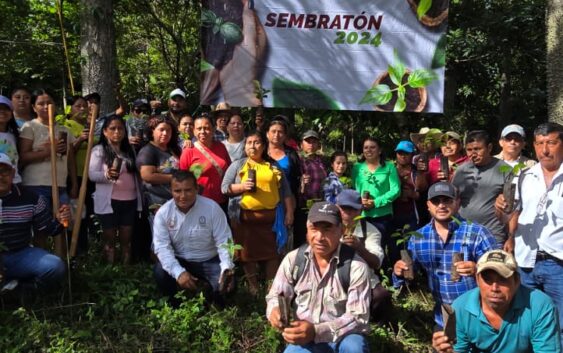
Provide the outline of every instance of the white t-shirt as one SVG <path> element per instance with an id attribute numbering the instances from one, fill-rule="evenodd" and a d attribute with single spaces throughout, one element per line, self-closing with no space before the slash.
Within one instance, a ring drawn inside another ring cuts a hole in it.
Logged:
<path id="1" fill-rule="evenodd" d="M 26 165 L 22 172 L 23 184 L 30 186 L 52 186 L 51 173 L 51 163 L 49 159 Z M 25 123 L 22 127 L 20 134 L 20 138 L 24 139 L 33 140 L 32 151 L 38 151 L 44 149 L 45 142 L 49 141 L 49 126 L 42 124 L 37 118 Z M 65 187 L 68 172 L 67 161 L 67 154 L 56 157 L 57 177 L 57 183 L 58 187 Z M 58 137 L 59 133 L 63 131 L 67 133 L 67 151 L 71 151 L 72 145 L 75 139 L 69 129 L 64 126 L 55 124 L 55 136 Z"/>
<path id="2" fill-rule="evenodd" d="M 18 162 L 19 158 L 15 136 L 11 133 L 4 132 L 0 132 L 0 153 L 6 154 L 10 159 L 13 165 L 16 166 L 16 173 L 14 178 L 13 183 L 17 184 L 22 182 L 22 179 L 19 173 L 18 168 Z"/>

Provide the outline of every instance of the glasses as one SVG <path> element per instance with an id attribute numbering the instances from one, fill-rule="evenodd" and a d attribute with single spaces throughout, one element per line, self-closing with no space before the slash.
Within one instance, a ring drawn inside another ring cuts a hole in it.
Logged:
<path id="1" fill-rule="evenodd" d="M 454 199 L 446 197 L 437 197 L 430 199 L 430 202 L 435 206 L 440 206 L 438 205 L 443 204 L 447 206 L 452 204 L 454 200 Z"/>

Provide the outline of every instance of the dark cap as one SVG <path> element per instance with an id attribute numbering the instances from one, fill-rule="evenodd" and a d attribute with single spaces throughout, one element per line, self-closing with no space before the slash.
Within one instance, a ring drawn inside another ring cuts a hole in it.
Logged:
<path id="1" fill-rule="evenodd" d="M 143 106 L 150 107 L 150 106 L 147 100 L 145 99 L 136 99 L 133 103 L 133 107 L 139 107 Z"/>
<path id="2" fill-rule="evenodd" d="M 309 211 L 308 216 L 308 221 L 312 223 L 321 222 L 326 222 L 330 223 L 334 225 L 341 225 L 341 219 L 340 212 L 337 206 L 328 202 L 324 201 L 314 203 Z"/>
<path id="3" fill-rule="evenodd" d="M 343 207 L 349 207 L 353 208 L 357 210 L 362 210 L 361 194 L 355 190 L 351 189 L 345 189 L 337 195 L 336 200 L 336 205 Z"/>
<path id="4" fill-rule="evenodd" d="M 428 193 L 428 200 L 438 196 L 443 196 L 454 199 L 456 198 L 457 194 L 455 187 L 450 183 L 441 181 L 443 182 L 438 182 L 432 185 L 429 190 Z"/>
<path id="5" fill-rule="evenodd" d="M 318 139 L 319 139 L 319 137 L 318 133 L 312 130 L 309 130 L 305 132 L 302 137 L 302 140 L 304 140 L 311 137 Z"/>

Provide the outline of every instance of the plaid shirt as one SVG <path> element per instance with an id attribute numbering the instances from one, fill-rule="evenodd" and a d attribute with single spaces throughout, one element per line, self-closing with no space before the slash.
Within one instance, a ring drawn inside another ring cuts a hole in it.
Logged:
<path id="1" fill-rule="evenodd" d="M 307 259 L 302 276 L 293 284 L 292 274 L 298 249 L 291 252 L 283 259 L 266 299 L 267 303 L 267 317 L 269 317 L 273 308 L 278 307 L 278 295 L 283 294 L 285 298 L 295 298 L 292 307 L 292 314 L 293 320 L 304 320 L 313 324 L 315 329 L 315 343 L 328 342 L 337 342 L 348 334 L 355 333 L 366 334 L 369 330 L 368 322 L 369 318 L 370 292 L 373 273 L 365 262 L 356 254 L 351 264 L 350 271 L 350 283 L 347 294 L 341 286 L 337 271 L 338 256 L 340 247 L 338 247 L 330 260 L 328 269 L 322 276 L 314 264 L 313 254 L 309 247 L 304 253 Z"/>
<path id="2" fill-rule="evenodd" d="M 228 134 L 218 129 L 217 128 L 214 132 L 214 141 L 218 141 L 220 142 L 224 141 L 228 138 Z"/>
<path id="3" fill-rule="evenodd" d="M 484 227 L 475 223 L 469 223 L 459 216 L 455 216 L 461 223 L 453 221 L 449 222 L 449 233 L 447 243 L 442 242 L 434 226 L 434 220 L 417 231 L 420 234 L 412 235 L 408 242 L 408 248 L 416 267 L 421 267 L 426 271 L 428 278 L 428 284 L 435 301 L 434 314 L 435 321 L 438 325 L 443 326 L 441 307 L 442 303 L 450 304 L 460 295 L 477 286 L 474 276 L 462 276 L 458 282 L 452 282 L 451 277 L 452 258 L 454 252 L 462 252 L 464 261 L 471 261 L 476 263 L 480 257 L 489 250 L 499 248 L 493 235 Z M 394 287 L 399 287 L 405 282 L 393 274 Z"/>
<path id="4" fill-rule="evenodd" d="M 302 174 L 306 174 L 310 175 L 310 182 L 305 187 L 302 194 L 300 194 L 300 200 L 304 203 L 308 200 L 312 199 L 319 200 L 323 200 L 323 191 L 322 184 L 327 176 L 327 171 L 321 156 L 317 155 L 307 157 L 300 157 L 302 172 Z"/>

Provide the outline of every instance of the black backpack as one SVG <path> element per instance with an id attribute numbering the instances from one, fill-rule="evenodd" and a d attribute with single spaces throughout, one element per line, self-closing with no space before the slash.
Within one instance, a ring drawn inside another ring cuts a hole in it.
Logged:
<path id="1" fill-rule="evenodd" d="M 336 272 L 338 273 L 338 277 L 345 292 L 347 292 L 350 284 L 350 277 L 351 263 L 354 257 L 355 253 L 354 249 L 344 244 L 340 244 L 339 260 Z M 308 246 L 307 242 L 298 248 L 297 254 L 292 272 L 292 284 L 294 284 L 301 278 L 308 260 L 305 255 L 305 251 Z"/>

